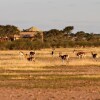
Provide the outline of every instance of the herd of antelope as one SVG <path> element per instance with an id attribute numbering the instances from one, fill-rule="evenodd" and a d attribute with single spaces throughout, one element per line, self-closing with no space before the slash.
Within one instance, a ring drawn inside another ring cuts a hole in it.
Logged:
<path id="1" fill-rule="evenodd" d="M 29 54 L 25 54 L 24 52 L 20 51 L 19 54 L 21 58 L 22 56 L 29 61 L 34 61 L 35 63 L 35 53 L 36 55 L 35 51 L 30 51 Z M 76 56 L 80 59 L 84 58 L 85 57 L 87 52 L 82 51 L 78 50 L 75 50 L 74 48 L 73 53 L 75 53 Z M 69 61 L 69 55 L 67 54 L 62 54 L 62 52 L 59 52 L 59 56 L 64 63 L 65 59 L 67 61 Z M 98 54 L 97 53 L 89 52 L 90 53 L 92 58 L 96 61 L 97 61 L 97 56 Z M 53 56 L 54 56 L 55 52 L 55 50 L 52 50 L 50 54 Z"/>

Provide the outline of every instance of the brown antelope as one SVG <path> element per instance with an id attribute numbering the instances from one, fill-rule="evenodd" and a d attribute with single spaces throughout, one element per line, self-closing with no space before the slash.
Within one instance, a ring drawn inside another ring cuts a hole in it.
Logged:
<path id="1" fill-rule="evenodd" d="M 62 55 L 60 52 L 59 54 L 60 59 L 61 58 L 63 62 L 66 60 L 68 61 L 69 59 L 69 55 L 65 54 L 66 55 Z"/>
<path id="2" fill-rule="evenodd" d="M 83 58 L 85 56 L 85 52 L 77 52 L 76 54 L 79 58 Z"/>
<path id="3" fill-rule="evenodd" d="M 86 55 L 86 52 L 84 52 L 80 50 L 73 50 L 73 53 L 77 52 L 76 55 L 79 59 L 82 58 Z"/>
<path id="4" fill-rule="evenodd" d="M 25 54 L 21 51 L 19 52 L 20 56 L 22 56 L 29 61 L 34 61 L 35 63 L 35 57 L 31 56 L 27 54 Z"/>

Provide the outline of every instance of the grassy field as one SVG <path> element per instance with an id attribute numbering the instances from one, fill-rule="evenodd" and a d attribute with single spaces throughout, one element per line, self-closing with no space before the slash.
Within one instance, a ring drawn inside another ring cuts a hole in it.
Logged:
<path id="1" fill-rule="evenodd" d="M 92 87 L 94 86 L 99 87 L 100 85 L 100 58 L 99 56 L 100 52 L 100 48 L 61 48 L 55 50 L 54 56 L 51 55 L 51 50 L 53 49 L 45 49 L 36 51 L 36 55 L 35 56 L 36 60 L 35 62 L 27 61 L 24 57 L 20 58 L 19 55 L 19 50 L 15 51 L 0 51 L 0 86 L 3 87 L 14 87 L 33 88 L 63 88 L 82 87 Z M 79 50 L 86 52 L 86 56 L 82 59 L 79 59 L 73 52 L 74 49 Z M 59 57 L 59 52 L 61 52 L 64 54 L 68 54 L 70 57 L 69 62 L 65 61 L 64 63 Z M 91 53 L 92 51 L 98 54 L 98 57 L 96 62 L 93 58 L 92 59 Z M 29 51 L 24 51 L 26 50 L 22 51 L 25 53 L 29 53 Z"/>

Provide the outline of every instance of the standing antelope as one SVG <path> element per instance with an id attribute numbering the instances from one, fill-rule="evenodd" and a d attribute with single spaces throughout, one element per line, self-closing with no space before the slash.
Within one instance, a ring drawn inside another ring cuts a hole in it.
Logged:
<path id="1" fill-rule="evenodd" d="M 68 61 L 69 59 L 69 55 L 65 54 L 67 55 L 61 55 L 63 54 L 59 53 L 59 57 L 61 58 L 63 62 L 66 60 Z"/>
<path id="2" fill-rule="evenodd" d="M 79 58 L 83 58 L 85 56 L 85 52 L 77 52 L 76 54 Z"/>
<path id="3" fill-rule="evenodd" d="M 97 62 L 96 57 L 97 59 L 97 53 L 95 53 L 91 52 L 92 56 L 92 58 L 96 60 Z"/>
<path id="4" fill-rule="evenodd" d="M 35 54 L 35 52 L 31 51 L 29 54 L 30 57 L 33 57 Z"/>
<path id="5" fill-rule="evenodd" d="M 55 48 L 52 48 L 51 54 L 53 57 L 55 50 Z"/>
<path id="6" fill-rule="evenodd" d="M 19 56 L 21 60 L 23 57 L 25 57 L 24 53 L 21 51 L 19 51 Z"/>
<path id="7" fill-rule="evenodd" d="M 86 52 L 84 52 L 80 50 L 73 50 L 73 53 L 77 52 L 76 55 L 79 59 L 82 58 L 86 55 Z"/>
<path id="8" fill-rule="evenodd" d="M 54 51 L 52 49 L 51 55 L 53 56 L 54 55 Z"/>

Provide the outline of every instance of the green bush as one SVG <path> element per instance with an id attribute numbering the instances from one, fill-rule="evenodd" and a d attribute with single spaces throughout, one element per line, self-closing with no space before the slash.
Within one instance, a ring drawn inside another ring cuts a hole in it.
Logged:
<path id="1" fill-rule="evenodd" d="M 42 41 L 32 41 L 29 39 L 21 39 L 19 40 L 14 41 L 4 42 L 0 43 L 0 49 L 2 50 L 6 50 L 4 49 L 9 50 L 27 50 L 40 49 L 43 47 L 43 43 L 40 42 Z"/>

